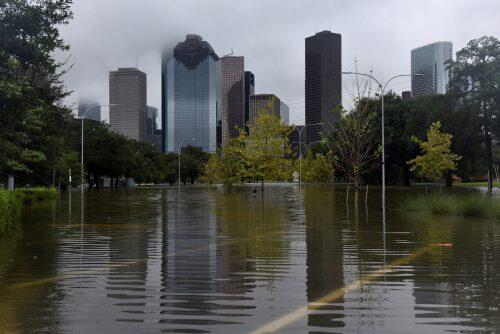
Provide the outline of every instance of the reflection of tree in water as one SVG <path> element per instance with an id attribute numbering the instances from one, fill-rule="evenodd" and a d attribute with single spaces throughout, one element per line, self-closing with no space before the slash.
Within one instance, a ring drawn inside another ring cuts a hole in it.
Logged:
<path id="1" fill-rule="evenodd" d="M 42 285 L 38 284 L 29 285 L 34 281 L 55 275 L 57 271 L 56 264 L 57 245 L 56 238 L 52 225 L 57 213 L 55 203 L 43 203 L 43 204 L 25 208 L 23 215 L 23 223 L 19 222 L 0 240 L 0 333 L 28 333 L 43 328 L 49 332 L 55 332 L 58 320 L 57 302 L 62 296 L 55 293 L 55 284 Z M 27 283 L 22 287 L 18 287 L 18 283 Z"/>
<path id="2" fill-rule="evenodd" d="M 254 197 L 246 188 L 240 191 L 231 193 L 214 192 L 215 206 L 219 236 L 223 237 L 219 243 L 219 250 L 222 254 L 219 273 L 222 277 L 247 272 L 260 272 L 259 278 L 267 281 L 271 289 L 273 282 L 280 273 L 281 267 L 277 262 L 284 257 L 287 247 L 283 236 L 284 230 L 284 200 L 279 188 L 264 193 L 264 199 L 261 195 Z M 247 282 L 246 289 L 252 288 Z"/>

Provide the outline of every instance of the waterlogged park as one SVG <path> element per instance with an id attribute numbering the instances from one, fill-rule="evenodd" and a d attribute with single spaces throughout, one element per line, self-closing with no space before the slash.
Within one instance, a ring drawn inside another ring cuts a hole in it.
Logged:
<path id="1" fill-rule="evenodd" d="M 70 23 L 73 14 L 71 0 L 0 1 L 0 293 L 0 333 L 315 333 L 500 333 L 500 144 L 500 40 L 490 35 L 471 40 L 445 64 L 449 79 L 445 93 L 404 98 L 392 91 L 388 81 L 382 85 L 372 73 L 355 72 L 339 72 L 353 88 L 350 100 L 332 109 L 323 122 L 291 127 L 273 112 L 274 98 L 212 152 L 186 142 L 174 152 L 159 152 L 151 143 L 130 138 L 99 121 L 76 116 L 74 108 L 64 103 L 71 94 L 64 85 L 64 75 L 73 66 L 55 59 L 55 54 L 65 54 L 70 46 L 60 37 L 59 29 Z M 308 141 L 307 131 L 320 126 L 320 140 Z M 422 73 L 393 76 L 397 79 Z"/>

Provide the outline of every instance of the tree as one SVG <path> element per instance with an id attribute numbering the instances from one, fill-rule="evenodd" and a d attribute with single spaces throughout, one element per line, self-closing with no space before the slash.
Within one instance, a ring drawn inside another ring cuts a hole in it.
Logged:
<path id="1" fill-rule="evenodd" d="M 233 184 L 242 181 L 245 174 L 245 137 L 242 131 L 239 137 L 231 139 L 215 153 L 211 155 L 205 167 L 205 179 L 209 184 L 213 184 L 217 182 L 222 182 L 225 188 L 230 191 Z"/>
<path id="2" fill-rule="evenodd" d="M 68 23 L 72 15 L 70 8 L 72 0 L 41 0 L 37 1 L 25 0 L 5 0 L 0 2 L 0 149 L 0 176 L 4 177 L 10 174 L 29 175 L 37 168 L 41 174 L 36 178 L 48 178 L 47 173 L 52 171 L 56 164 L 56 157 L 66 153 L 61 137 L 64 127 L 59 126 L 70 118 L 68 109 L 59 106 L 66 93 L 61 83 L 61 75 L 65 72 L 60 70 L 62 65 L 53 60 L 53 53 L 58 50 L 67 50 L 68 47 L 59 36 L 58 26 Z M 43 165 L 35 165 L 43 161 L 48 161 Z"/>
<path id="3" fill-rule="evenodd" d="M 260 111 L 257 118 L 249 124 L 249 129 L 248 134 L 243 139 L 245 143 L 244 157 L 247 168 L 246 172 L 246 176 L 261 181 L 263 190 L 265 180 L 285 179 L 290 162 L 285 156 L 291 153 L 291 150 L 288 137 L 291 130 L 279 117 L 268 112 L 269 111 L 265 109 Z"/>
<path id="4" fill-rule="evenodd" d="M 341 112 L 341 117 L 334 125 L 330 125 L 331 130 L 330 135 L 325 138 L 325 142 L 330 148 L 333 154 L 338 157 L 339 162 L 338 166 L 354 183 L 356 189 L 358 189 L 361 179 L 362 174 L 366 173 L 373 169 L 376 165 L 375 159 L 378 155 L 378 151 L 374 146 L 375 122 L 375 114 L 370 104 L 359 100 L 355 102 L 355 109 L 349 111 L 343 110 L 336 110 Z"/>
<path id="5" fill-rule="evenodd" d="M 456 162 L 461 158 L 450 150 L 452 135 L 440 132 L 441 125 L 439 121 L 432 124 L 427 133 L 427 141 L 423 141 L 414 136 L 411 139 L 418 144 L 422 152 L 422 155 L 418 155 L 415 159 L 408 161 L 408 165 L 412 165 L 412 170 L 416 170 L 419 175 L 436 183 L 441 179 L 446 171 L 456 169 Z"/>
<path id="6" fill-rule="evenodd" d="M 486 164 L 488 172 L 488 186 L 491 190 L 494 172 L 493 167 L 493 152 L 492 148 L 493 140 L 499 136 L 500 132 L 500 42 L 497 38 L 490 36 L 484 36 L 477 39 L 472 40 L 462 49 L 456 53 L 456 59 L 449 62 L 448 66 L 450 73 L 450 78 L 449 89 L 456 102 L 459 107 L 471 108 L 476 111 L 476 115 L 480 119 L 486 151 Z"/>
<path id="7" fill-rule="evenodd" d="M 187 180 L 190 179 L 192 185 L 199 177 L 203 175 L 204 170 L 204 166 L 208 159 L 208 155 L 202 149 L 189 145 L 183 149 L 181 155 L 181 179 L 184 184 L 186 184 Z"/>
<path id="8" fill-rule="evenodd" d="M 334 168 L 333 167 L 334 158 L 331 153 L 324 155 L 319 153 L 315 154 L 309 153 L 306 158 L 302 162 L 302 178 L 304 182 L 311 183 L 315 182 L 322 183 L 330 183 L 333 179 Z"/>

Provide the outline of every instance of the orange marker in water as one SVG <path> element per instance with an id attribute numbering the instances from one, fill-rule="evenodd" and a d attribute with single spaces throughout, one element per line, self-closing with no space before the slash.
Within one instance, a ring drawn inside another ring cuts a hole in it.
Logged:
<path id="1" fill-rule="evenodd" d="M 432 245 L 439 247 L 446 247 L 451 248 L 455 245 L 452 243 L 435 243 Z"/>

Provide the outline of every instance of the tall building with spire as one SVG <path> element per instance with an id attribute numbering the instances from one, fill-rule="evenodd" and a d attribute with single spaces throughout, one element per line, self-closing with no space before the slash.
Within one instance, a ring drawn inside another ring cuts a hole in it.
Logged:
<path id="1" fill-rule="evenodd" d="M 168 50 L 162 54 L 162 112 L 163 152 L 177 152 L 188 145 L 200 148 L 208 152 L 214 152 L 217 146 L 217 123 L 221 121 L 220 109 L 220 62 L 219 58 L 209 43 L 203 40 L 201 36 L 189 33 L 184 41 L 177 44 L 173 51 Z"/>
<path id="2" fill-rule="evenodd" d="M 327 31 L 322 31 L 305 39 L 305 108 L 306 138 L 305 143 L 307 144 L 321 139 L 321 133 L 326 134 L 333 125 L 336 120 L 338 115 L 333 112 L 334 108 L 341 104 L 342 100 L 342 83 L 341 72 L 342 68 L 341 53 L 341 35 Z M 323 123 L 320 125 L 314 125 L 319 123 Z"/>

